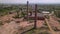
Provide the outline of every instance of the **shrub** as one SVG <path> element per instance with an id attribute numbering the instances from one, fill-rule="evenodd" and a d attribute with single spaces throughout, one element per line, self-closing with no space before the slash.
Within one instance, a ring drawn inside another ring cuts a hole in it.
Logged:
<path id="1" fill-rule="evenodd" d="M 60 29 L 59 29 L 56 27 L 54 27 L 53 30 L 56 31 L 60 31 Z"/>
<path id="2" fill-rule="evenodd" d="M 14 15 L 16 16 L 12 17 L 16 19 L 17 18 L 22 18 L 17 16 L 19 15 Z"/>
<path id="3" fill-rule="evenodd" d="M 2 21 L 0 21 L 0 26 L 3 25 Z"/>
<path id="4" fill-rule="evenodd" d="M 10 20 L 8 20 L 4 22 L 10 23 Z"/>
<path id="5" fill-rule="evenodd" d="M 38 34 L 51 34 L 46 31 L 45 32 L 41 32 Z"/>

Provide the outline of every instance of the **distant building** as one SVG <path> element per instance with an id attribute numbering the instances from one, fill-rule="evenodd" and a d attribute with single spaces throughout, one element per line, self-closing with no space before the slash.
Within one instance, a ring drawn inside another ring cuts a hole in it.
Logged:
<path id="1" fill-rule="evenodd" d="M 51 12 L 47 11 L 42 11 L 42 13 L 49 14 Z"/>
<path id="2" fill-rule="evenodd" d="M 42 11 L 43 14 L 46 15 L 50 14 L 50 12 L 48 11 Z"/>

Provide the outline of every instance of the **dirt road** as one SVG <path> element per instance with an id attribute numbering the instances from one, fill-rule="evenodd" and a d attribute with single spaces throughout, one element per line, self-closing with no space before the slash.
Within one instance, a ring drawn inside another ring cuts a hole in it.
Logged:
<path id="1" fill-rule="evenodd" d="M 47 19 L 45 19 L 46 22 L 52 34 L 56 34 L 54 30 L 52 28 Z"/>

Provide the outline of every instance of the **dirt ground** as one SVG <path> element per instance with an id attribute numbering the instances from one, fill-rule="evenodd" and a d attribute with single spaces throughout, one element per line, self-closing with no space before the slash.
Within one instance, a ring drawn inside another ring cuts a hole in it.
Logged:
<path id="1" fill-rule="evenodd" d="M 6 15 L 0 18 L 0 21 L 2 21 L 4 25 L 0 27 L 0 34 L 16 34 L 18 31 L 19 27 L 25 27 L 35 24 L 33 23 L 29 23 L 28 21 L 24 21 L 19 23 L 16 23 L 16 21 L 21 21 L 23 19 L 15 19 L 11 17 L 15 15 L 16 14 L 8 14 L 10 15 Z M 40 27 L 42 26 L 43 21 L 37 21 L 37 26 Z M 8 21 L 9 19 L 10 23 L 6 23 L 6 21 Z"/>
<path id="2" fill-rule="evenodd" d="M 59 30 L 60 30 L 60 24 L 54 16 L 50 16 L 49 23 L 52 28 L 56 28 L 55 27 Z M 55 30 L 56 34 L 60 34 L 60 31 L 56 31 Z"/>
<path id="3" fill-rule="evenodd" d="M 18 33 L 18 30 L 20 27 L 27 27 L 27 26 L 34 25 L 34 23 L 29 23 L 28 21 L 22 21 L 23 20 L 23 18 L 22 19 L 15 19 L 11 17 L 17 15 L 14 13 L 14 14 L 5 15 L 6 16 L 0 17 L 0 21 L 2 21 L 4 25 L 3 25 L 0 27 L 0 34 L 17 34 Z M 60 25 L 59 22 L 54 19 L 53 17 L 51 17 L 49 23 L 51 26 L 57 27 L 58 29 L 60 29 Z M 44 22 L 45 22 L 41 20 L 37 20 L 37 27 L 42 27 Z M 16 23 L 16 21 L 20 21 L 19 23 Z M 11 21 L 8 23 L 6 21 L 8 21 L 8 20 Z M 60 32 L 57 32 L 58 34 L 60 34 Z M 22 21 L 22 22 L 21 21 Z"/>

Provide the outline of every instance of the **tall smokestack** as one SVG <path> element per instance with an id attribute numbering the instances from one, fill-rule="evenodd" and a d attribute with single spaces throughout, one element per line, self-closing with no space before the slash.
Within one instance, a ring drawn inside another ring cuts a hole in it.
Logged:
<path id="1" fill-rule="evenodd" d="M 36 27 L 37 19 L 37 4 L 35 4 L 35 17 L 34 26 L 35 30 L 37 26 Z"/>
<path id="2" fill-rule="evenodd" d="M 27 1 L 27 21 L 28 19 L 28 7 L 29 1 Z"/>

